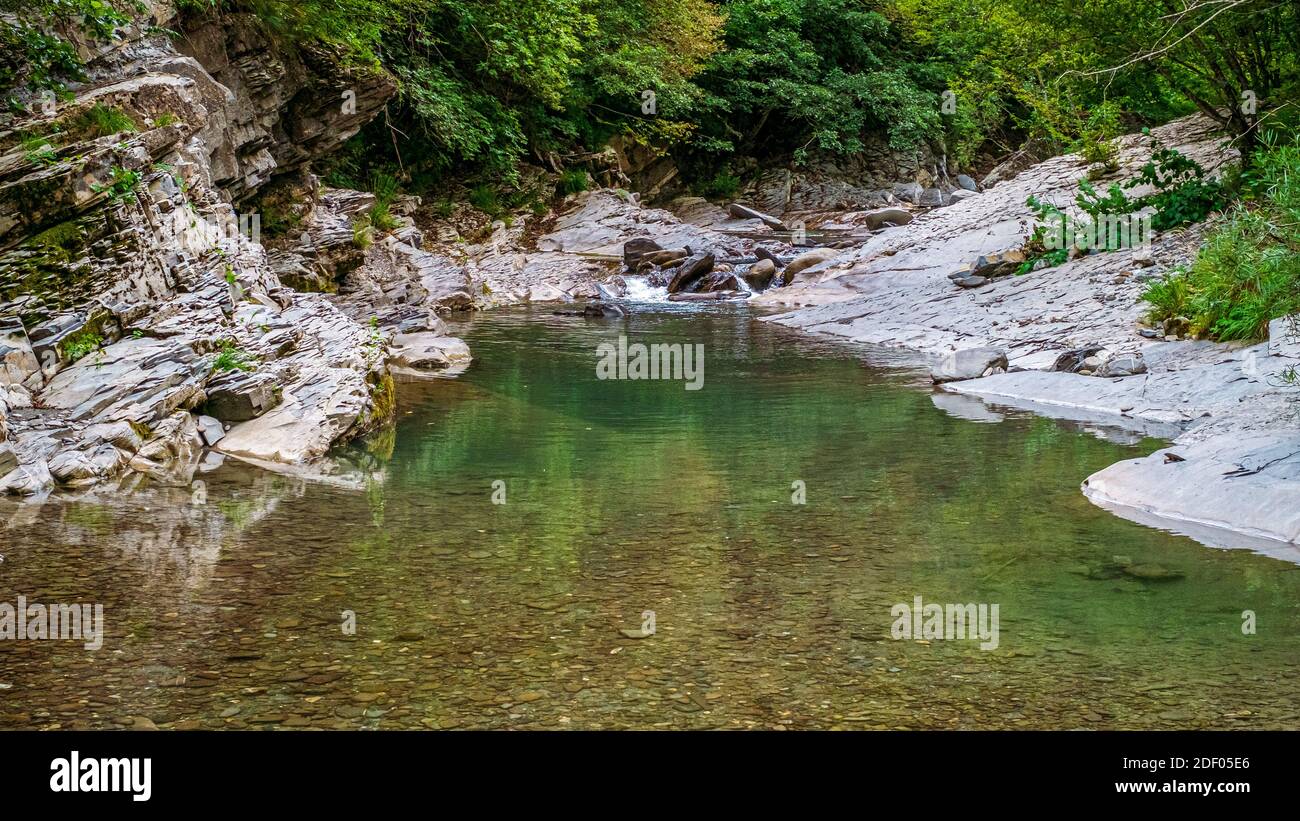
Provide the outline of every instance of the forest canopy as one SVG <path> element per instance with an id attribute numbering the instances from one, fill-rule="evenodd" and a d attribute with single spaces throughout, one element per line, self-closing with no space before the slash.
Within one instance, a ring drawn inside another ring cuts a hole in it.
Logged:
<path id="1" fill-rule="evenodd" d="M 399 81 L 400 91 L 386 118 L 363 133 L 353 157 L 363 164 L 394 163 L 393 130 L 407 146 L 401 153 L 418 161 L 404 171 L 433 181 L 455 168 L 508 174 L 518 161 L 552 152 L 596 151 L 616 133 L 720 167 L 730 155 L 788 155 L 797 163 L 813 151 L 854 154 L 871 138 L 903 151 L 926 143 L 939 146 L 959 167 L 997 158 L 1034 139 L 1049 150 L 1089 150 L 1117 134 L 1197 110 L 1216 119 L 1248 154 L 1262 127 L 1294 118 L 1300 48 L 1300 0 L 885 0 L 180 0 L 183 15 L 251 14 L 286 43 L 327 43 L 355 61 L 381 66 Z M 60 76 L 75 76 L 75 59 L 40 27 L 39 16 L 110 29 L 118 12 L 105 0 L 43 0 L 34 19 L 31 4 L 2 1 L 21 13 L 3 26 L 7 52 L 24 53 L 33 66 L 27 80 L 55 84 Z M 9 56 L 0 72 L 14 74 Z"/>

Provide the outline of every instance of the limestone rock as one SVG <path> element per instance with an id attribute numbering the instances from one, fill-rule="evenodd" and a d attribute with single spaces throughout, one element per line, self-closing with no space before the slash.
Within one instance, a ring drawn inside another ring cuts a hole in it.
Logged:
<path id="1" fill-rule="evenodd" d="M 472 359 L 469 347 L 459 338 L 448 336 L 441 336 L 430 333 L 414 333 L 396 335 L 390 346 L 390 362 L 400 367 L 418 370 L 439 370 L 454 366 L 468 365 Z"/>
<path id="2" fill-rule="evenodd" d="M 1006 352 L 998 348 L 984 347 L 961 350 L 947 356 L 938 364 L 931 368 L 931 378 L 936 384 L 982 377 L 1009 369 Z"/>

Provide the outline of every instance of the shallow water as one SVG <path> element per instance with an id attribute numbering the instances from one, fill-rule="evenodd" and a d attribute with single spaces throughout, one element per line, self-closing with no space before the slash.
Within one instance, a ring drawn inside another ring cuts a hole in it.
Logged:
<path id="1" fill-rule="evenodd" d="M 1300 577 L 1294 564 L 1242 550 L 1219 550 L 1119 519 L 1089 504 L 1078 491 L 1082 478 L 1111 462 L 1158 448 L 1152 439 L 1125 445 L 1049 420 L 1012 414 L 996 425 L 958 419 L 938 409 L 917 371 L 866 365 L 862 353 L 824 346 L 751 319 L 742 306 L 641 307 L 626 323 L 555 317 L 542 309 L 482 315 L 461 327 L 476 363 L 459 378 L 402 385 L 397 427 L 341 450 L 329 482 L 275 475 L 232 462 L 200 476 L 204 489 L 142 487 L 132 494 L 0 507 L 0 602 L 102 602 L 107 636 L 94 653 L 73 641 L 0 641 L 0 727 L 632 727 L 937 728 L 1290 727 L 1300 725 Z M 703 389 L 688 392 L 681 381 L 597 380 L 597 346 L 622 332 L 633 342 L 702 343 L 706 352 Z M 999 646 L 983 651 L 975 640 L 894 640 L 890 608 L 920 596 L 928 603 L 998 604 Z M 1255 611 L 1257 634 L 1242 635 L 1244 610 Z M 638 638 L 645 611 L 654 611 L 654 634 Z M 343 610 L 355 613 L 355 635 L 343 630 Z M 795 482 L 806 486 L 805 504 L 792 503 Z M 496 481 L 504 482 L 505 504 L 493 504 Z"/>

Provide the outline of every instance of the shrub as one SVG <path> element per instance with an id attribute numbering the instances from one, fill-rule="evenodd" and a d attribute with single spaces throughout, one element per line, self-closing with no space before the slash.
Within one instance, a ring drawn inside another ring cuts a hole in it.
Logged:
<path id="1" fill-rule="evenodd" d="M 468 197 L 469 202 L 476 208 L 492 217 L 498 216 L 502 209 L 496 191 L 490 186 L 486 184 L 480 184 L 470 191 Z"/>
<path id="2" fill-rule="evenodd" d="M 699 194 L 707 199 L 716 200 L 733 199 L 740 188 L 741 182 L 739 177 L 720 170 L 711 178 L 701 184 L 698 188 Z"/>
<path id="3" fill-rule="evenodd" d="M 66 128 L 70 135 L 76 135 L 76 139 L 94 139 L 122 133 L 135 133 L 138 129 L 137 125 L 131 117 L 119 108 L 97 103 L 67 119 Z"/>
<path id="4" fill-rule="evenodd" d="M 1176 150 L 1165 147 L 1152 137 L 1152 157 L 1140 170 L 1138 176 L 1126 183 L 1125 188 L 1131 189 L 1146 184 L 1154 186 L 1158 191 L 1139 200 L 1140 207 L 1153 206 L 1155 210 L 1152 220 L 1154 230 L 1163 230 L 1204 220 L 1211 212 L 1221 209 L 1224 204 L 1222 184 L 1217 180 L 1207 178 L 1205 170 L 1197 163 Z M 1143 129 L 1144 134 L 1150 135 L 1149 129 Z"/>
<path id="5" fill-rule="evenodd" d="M 1142 297 L 1152 305 L 1150 316 L 1154 321 L 1181 314 L 1191 320 L 1193 332 L 1224 340 L 1265 338 L 1271 320 L 1300 311 L 1300 143 L 1256 152 L 1241 199 L 1211 228 L 1195 261 L 1186 271 L 1175 272 L 1161 282 L 1151 284 Z"/>
<path id="6" fill-rule="evenodd" d="M 557 192 L 561 197 L 587 190 L 590 182 L 588 172 L 583 169 L 567 169 L 561 173 L 557 186 Z"/>
<path id="7" fill-rule="evenodd" d="M 104 340 L 99 334 L 88 329 L 66 337 L 61 346 L 69 363 L 73 363 L 100 348 Z"/>

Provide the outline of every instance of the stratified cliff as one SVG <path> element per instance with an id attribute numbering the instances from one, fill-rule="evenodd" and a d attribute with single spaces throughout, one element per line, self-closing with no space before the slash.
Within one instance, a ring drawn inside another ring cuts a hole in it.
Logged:
<path id="1" fill-rule="evenodd" d="M 382 423 L 393 411 L 390 358 L 420 370 L 469 359 L 463 343 L 442 335 L 435 309 L 468 303 L 463 270 L 439 268 L 408 219 L 347 271 L 349 277 L 371 283 L 378 263 L 384 285 L 338 297 L 338 261 L 364 244 L 346 209 L 367 206 L 367 194 L 321 189 L 310 164 L 339 146 L 380 111 L 396 88 L 381 69 L 355 65 L 326 50 L 282 49 L 249 16 L 227 15 L 179 19 L 172 4 L 161 2 L 104 38 L 52 22 L 47 30 L 75 46 L 85 74 L 60 94 L 17 86 L 11 111 L 0 120 L 0 492 L 34 494 L 144 473 L 170 483 L 187 483 L 205 446 L 243 457 L 285 464 L 312 461 L 337 442 Z M 262 241 L 257 195 L 277 179 L 294 185 L 299 236 L 272 262 Z M 288 288 L 276 268 L 328 282 L 315 293 Z M 406 349 L 390 345 L 399 332 Z"/>

